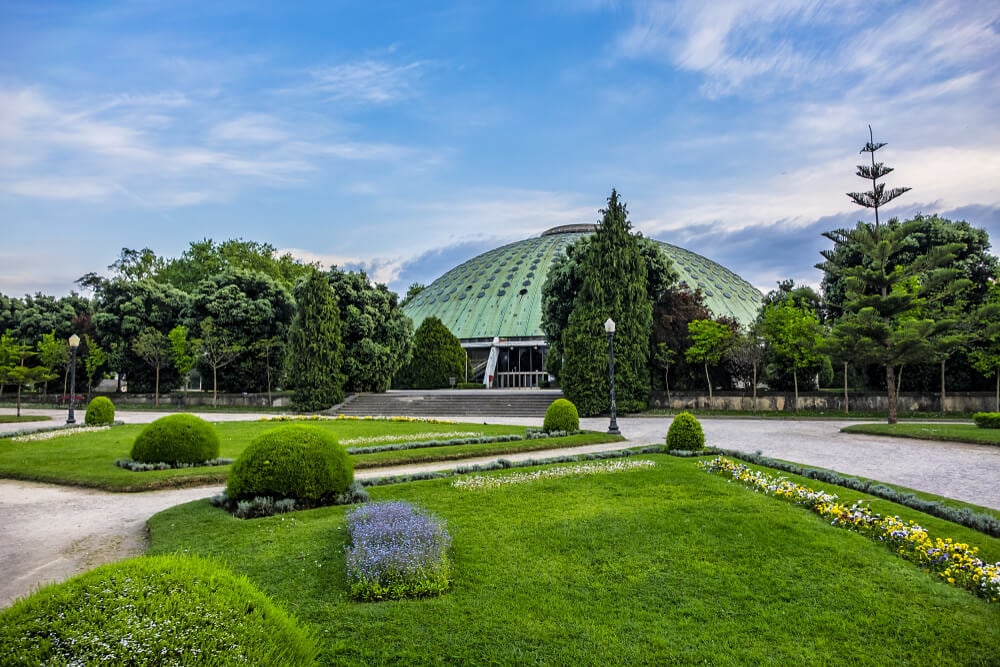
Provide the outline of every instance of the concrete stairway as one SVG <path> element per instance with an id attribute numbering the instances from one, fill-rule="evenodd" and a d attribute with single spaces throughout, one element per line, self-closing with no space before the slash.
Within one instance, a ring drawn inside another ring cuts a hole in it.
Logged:
<path id="1" fill-rule="evenodd" d="M 395 390 L 380 394 L 355 394 L 331 413 L 356 416 L 414 416 L 425 417 L 448 416 L 488 417 L 504 416 L 513 417 L 543 417 L 550 403 L 563 395 L 560 390 L 541 390 L 537 389 L 507 390 L 492 389 L 488 390 Z"/>

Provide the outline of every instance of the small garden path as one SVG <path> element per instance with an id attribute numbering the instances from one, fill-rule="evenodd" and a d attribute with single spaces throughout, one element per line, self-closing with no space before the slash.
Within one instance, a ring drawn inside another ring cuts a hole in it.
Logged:
<path id="1" fill-rule="evenodd" d="M 0 589 L 0 609 L 46 582 L 59 581 L 94 566 L 141 553 L 146 545 L 145 521 L 152 515 L 171 506 L 220 493 L 222 486 L 202 487 L 127 494 L 0 479 Z M 702 421 L 708 445 L 763 454 L 809 466 L 828 468 L 849 475 L 866 477 L 1000 510 L 1000 447 L 958 444 L 840 433 L 847 421 L 708 418 Z M 618 422 L 629 442 L 601 444 L 563 450 L 528 452 L 501 457 L 516 460 L 589 452 L 662 442 L 670 420 L 662 417 L 626 417 Z M 357 471 L 357 478 L 410 474 L 496 460 L 498 456 Z M 65 420 L 65 411 L 24 410 L 33 414 L 50 414 L 54 421 L 0 425 L 6 431 L 57 425 Z M 116 416 L 127 423 L 146 423 L 163 415 L 154 411 L 121 411 Z M 264 415 L 241 413 L 209 413 L 200 415 L 210 421 L 252 420 Z M 488 422 L 540 425 L 542 419 L 490 418 Z M 608 419 L 582 419 L 582 428 L 605 431 Z"/>

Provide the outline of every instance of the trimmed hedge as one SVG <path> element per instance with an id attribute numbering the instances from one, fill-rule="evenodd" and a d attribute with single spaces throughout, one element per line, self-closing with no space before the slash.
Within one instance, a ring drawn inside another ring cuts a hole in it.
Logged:
<path id="1" fill-rule="evenodd" d="M 47 586 L 0 613 L 0 665 L 78 664 L 190 664 L 315 665 L 318 650 L 315 639 L 245 577 L 237 575 L 209 561 L 189 556 L 172 555 L 138 558 L 102 566 L 67 581 Z"/>
<path id="2" fill-rule="evenodd" d="M 987 429 L 1000 429 L 1000 412 L 981 412 L 973 415 L 973 420 L 977 427 Z"/>
<path id="3" fill-rule="evenodd" d="M 86 409 L 85 420 L 85 425 L 92 426 L 108 425 L 114 423 L 115 409 L 113 402 L 109 398 L 102 396 L 98 396 L 91 400 Z"/>
<path id="4" fill-rule="evenodd" d="M 133 460 L 145 463 L 154 463 L 161 462 L 175 464 L 181 463 L 196 464 L 218 458 L 220 449 L 220 441 L 211 424 L 192 414 L 177 414 L 160 418 L 148 425 L 135 439 L 130 456 Z"/>
<path id="5" fill-rule="evenodd" d="M 573 432 L 579 430 L 579 415 L 576 406 L 570 401 L 564 398 L 554 400 L 547 409 L 543 424 L 543 431 L 547 432 L 558 431 Z"/>
<path id="6" fill-rule="evenodd" d="M 278 499 L 292 498 L 316 505 L 331 503 L 340 495 L 346 492 L 353 481 L 353 463 L 346 451 L 327 431 L 309 425 L 287 425 L 266 432 L 255 438 L 234 463 L 229 475 L 226 496 L 235 501 L 267 496 Z"/>
<path id="7" fill-rule="evenodd" d="M 666 445 L 669 450 L 678 450 L 697 451 L 705 448 L 705 436 L 700 422 L 691 414 L 687 412 L 681 412 L 675 417 L 670 426 L 666 438 Z"/>

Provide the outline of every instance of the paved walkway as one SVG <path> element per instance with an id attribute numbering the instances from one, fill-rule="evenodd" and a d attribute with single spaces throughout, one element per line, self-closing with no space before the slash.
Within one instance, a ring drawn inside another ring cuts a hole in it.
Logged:
<path id="1" fill-rule="evenodd" d="M 217 494 L 223 487 L 216 486 L 129 494 L 113 494 L 93 490 L 5 480 L 0 480 L 0 587 L 0 608 L 45 582 L 58 581 L 99 564 L 141 553 L 145 545 L 145 521 L 153 514 L 174 505 Z M 759 450 L 768 456 L 887 482 L 1000 510 L 1000 447 L 993 447 L 844 434 L 838 431 L 849 421 L 805 421 L 710 418 L 702 421 L 708 445 L 750 452 Z M 670 418 L 622 418 L 618 423 L 630 446 L 663 442 Z M 466 460 L 357 471 L 358 479 L 431 470 L 446 470 L 462 465 L 492 461 L 499 457 L 483 457 Z M 570 449 L 509 455 L 503 458 L 516 460 L 622 448 L 621 442 Z M 0 423 L 0 430 L 47 427 L 65 422 L 66 411 L 22 410 L 25 414 L 53 415 L 54 421 L 13 425 Z M 119 411 L 116 416 L 127 423 L 146 423 L 163 415 L 152 411 Z M 243 413 L 210 413 L 200 415 L 210 421 L 253 420 L 263 415 Z M 490 423 L 540 425 L 541 419 L 489 419 Z M 582 428 L 605 431 L 607 419 L 583 419 Z M 0 414 L 11 414 L 11 409 L 0 409 Z"/>

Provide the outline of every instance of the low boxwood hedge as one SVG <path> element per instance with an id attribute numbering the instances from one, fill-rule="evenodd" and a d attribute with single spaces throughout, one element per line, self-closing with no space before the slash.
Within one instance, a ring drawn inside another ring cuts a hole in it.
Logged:
<path id="1" fill-rule="evenodd" d="M 977 427 L 987 429 L 1000 429 L 1000 412 L 981 412 L 973 414 L 973 420 Z"/>
<path id="2" fill-rule="evenodd" d="M 318 652 L 315 639 L 244 576 L 239 576 L 207 560 L 189 556 L 175 555 L 139 558 L 102 566 L 62 583 L 47 586 L 0 613 L 0 665 L 75 665 L 80 664 L 155 665 L 313 665 Z"/>
<path id="3" fill-rule="evenodd" d="M 114 423 L 115 409 L 113 402 L 109 398 L 102 396 L 98 396 L 91 400 L 86 409 L 85 420 L 85 425 L 92 426 L 108 425 Z"/>
<path id="4" fill-rule="evenodd" d="M 196 464 L 218 458 L 220 449 L 220 441 L 211 424 L 192 414 L 176 414 L 160 418 L 146 426 L 135 439 L 130 455 L 133 460 L 145 463 L 154 463 L 161 462 L 173 464 L 181 463 Z"/>
<path id="5" fill-rule="evenodd" d="M 669 450 L 678 450 L 697 451 L 703 449 L 705 445 L 705 436 L 700 422 L 691 414 L 687 412 L 681 412 L 675 417 L 668 430 L 666 438 L 666 445 Z"/>
<path id="6" fill-rule="evenodd" d="M 557 431 L 574 432 L 579 430 L 579 415 L 576 406 L 570 401 L 564 398 L 560 398 L 552 402 L 547 409 L 544 419 L 543 426 L 543 430 L 547 432 Z"/>

